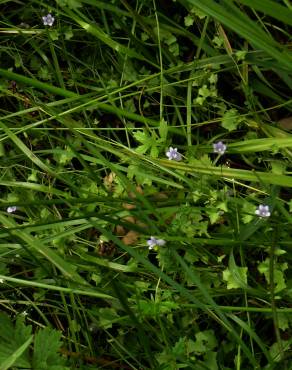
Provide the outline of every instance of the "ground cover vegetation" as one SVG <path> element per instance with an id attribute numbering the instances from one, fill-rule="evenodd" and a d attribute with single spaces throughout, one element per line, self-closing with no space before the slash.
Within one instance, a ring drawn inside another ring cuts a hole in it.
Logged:
<path id="1" fill-rule="evenodd" d="M 291 369 L 291 317 L 292 277 L 288 267 L 291 261 L 292 209 L 292 106 L 291 102 L 292 72 L 291 34 L 292 6 L 290 0 L 69 0 L 43 1 L 1 0 L 0 5 L 0 188 L 0 369 L 25 369 L 44 370 L 91 369 Z"/>

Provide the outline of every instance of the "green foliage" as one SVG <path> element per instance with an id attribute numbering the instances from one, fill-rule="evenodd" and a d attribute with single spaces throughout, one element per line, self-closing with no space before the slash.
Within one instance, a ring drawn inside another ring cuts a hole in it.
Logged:
<path id="1" fill-rule="evenodd" d="M 65 360 L 58 352 L 62 344 L 60 340 L 61 336 L 61 333 L 48 327 L 43 329 L 39 329 L 34 338 L 31 334 L 33 328 L 29 325 L 25 325 L 24 320 L 24 316 L 18 316 L 14 325 L 8 315 L 1 313 L 0 316 L 1 331 L 0 338 L 0 361 L 1 369 L 6 369 L 5 362 L 10 358 L 14 359 L 9 364 L 18 369 L 27 368 L 35 370 L 69 370 L 69 368 L 65 366 Z M 31 354 L 28 347 L 32 341 L 33 338 L 33 352 Z M 20 350 L 21 346 L 25 346 Z"/>
<path id="2" fill-rule="evenodd" d="M 233 289 L 240 288 L 246 286 L 247 282 L 247 274 L 248 268 L 246 267 L 236 267 L 236 269 L 232 269 L 228 268 L 223 271 L 223 280 L 227 282 L 227 289 Z"/>
<path id="3" fill-rule="evenodd" d="M 14 325 L 6 314 L 0 312 L 0 323 L 1 327 L 0 338 L 0 364 L 3 364 L 6 359 L 10 356 L 22 345 L 28 340 L 29 340 L 31 336 L 32 326 L 25 326 L 23 320 L 25 319 L 19 315 Z M 27 348 L 19 357 L 15 359 L 13 365 L 19 367 L 30 368 L 30 358 L 29 353 Z"/>
<path id="4" fill-rule="evenodd" d="M 61 336 L 61 333 L 55 330 L 49 328 L 45 328 L 38 331 L 35 336 L 34 343 L 34 350 L 33 354 L 32 365 L 33 369 L 62 370 L 69 369 L 64 366 L 64 358 L 62 358 L 58 352 L 62 344 L 60 340 Z"/>
<path id="5" fill-rule="evenodd" d="M 237 110 L 233 108 L 225 112 L 222 118 L 222 127 L 223 127 L 229 131 L 233 131 L 237 129 L 239 125 L 242 120 L 239 115 Z"/>
<path id="6" fill-rule="evenodd" d="M 273 272 L 275 288 L 275 293 L 277 293 L 281 291 L 286 288 L 285 278 L 284 271 L 288 269 L 288 265 L 287 262 L 283 262 L 285 263 L 275 263 L 272 267 L 274 271 Z M 270 267 L 271 269 L 270 263 L 270 259 L 268 256 L 265 260 L 258 265 L 258 269 L 261 274 L 264 274 L 266 280 L 269 285 L 271 283 L 270 278 Z"/>
<path id="7" fill-rule="evenodd" d="M 196 236 L 201 236 L 203 235 L 208 236 L 208 221 L 205 221 L 201 213 L 197 208 L 189 206 L 185 206 L 180 208 L 170 226 L 171 231 L 175 234 L 181 232 L 189 238 Z"/>
<path id="8" fill-rule="evenodd" d="M 159 148 L 164 141 L 164 139 L 159 139 L 154 131 L 152 131 L 150 135 L 147 131 L 138 131 L 133 134 L 135 139 L 140 143 L 143 145 L 139 145 L 136 149 L 136 152 L 140 154 L 144 154 L 148 152 L 150 152 L 150 156 L 154 158 L 157 158 L 159 154 Z M 164 126 L 160 126 L 160 132 L 162 129 L 162 133 L 164 136 L 166 135 L 165 130 L 165 128 L 161 128 Z"/>
<path id="9" fill-rule="evenodd" d="M 76 9 L 82 7 L 82 1 L 76 0 L 56 0 L 56 1 L 60 6 L 69 7 L 71 9 Z"/>
<path id="10" fill-rule="evenodd" d="M 0 56 L 0 187 L 0 300 L 3 310 L 14 317 L 0 314 L 0 368 L 47 370 L 116 368 L 147 369 L 288 369 L 291 323 L 291 276 L 287 268 L 291 262 L 292 160 L 290 123 L 292 76 L 290 1 L 264 0 L 237 0 L 126 1 L 60 0 L 48 2 L 16 2 L 5 0 L 2 5 Z M 168 147 L 177 148 L 182 157 L 179 161 L 167 159 Z M 165 245 L 151 249 L 147 242 L 152 236 L 165 241 Z M 42 16 L 50 12 L 55 19 L 53 26 L 43 26 Z M 270 217 L 259 217 L 256 211 L 260 205 L 268 205 Z M 228 147 L 224 154 L 214 153 L 213 145 L 221 141 Z"/>

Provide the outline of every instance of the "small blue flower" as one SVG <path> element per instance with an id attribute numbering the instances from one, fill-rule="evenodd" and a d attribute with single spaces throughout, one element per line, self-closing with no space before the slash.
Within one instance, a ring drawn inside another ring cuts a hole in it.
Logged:
<path id="1" fill-rule="evenodd" d="M 158 239 L 155 237 L 151 236 L 149 240 L 147 240 L 147 242 L 149 250 L 153 249 L 156 246 L 164 246 L 166 243 L 166 241 L 162 239 Z"/>
<path id="2" fill-rule="evenodd" d="M 271 213 L 270 214 L 269 206 L 267 205 L 258 205 L 260 206 L 256 209 L 255 214 L 259 216 L 260 217 L 270 217 Z"/>
<path id="3" fill-rule="evenodd" d="M 224 154 L 225 150 L 226 152 L 227 146 L 221 141 L 220 141 L 216 143 L 213 143 L 213 152 L 216 153 L 220 154 L 220 155 Z"/>
<path id="4" fill-rule="evenodd" d="M 10 206 L 7 208 L 7 212 L 10 213 L 14 213 L 17 209 L 17 207 L 15 206 Z"/>
<path id="5" fill-rule="evenodd" d="M 55 20 L 55 19 L 50 13 L 48 14 L 46 15 L 48 16 L 44 16 L 42 17 L 43 23 L 46 26 L 53 26 L 53 24 Z"/>
<path id="6" fill-rule="evenodd" d="M 171 160 L 180 161 L 182 159 L 182 155 L 177 151 L 177 148 L 174 148 L 170 147 L 166 153 L 166 155 L 170 161 Z"/>

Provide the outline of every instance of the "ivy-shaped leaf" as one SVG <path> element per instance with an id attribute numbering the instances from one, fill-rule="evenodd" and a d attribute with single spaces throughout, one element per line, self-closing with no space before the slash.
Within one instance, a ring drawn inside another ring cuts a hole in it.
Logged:
<path id="1" fill-rule="evenodd" d="M 217 341 L 213 330 L 208 330 L 199 332 L 195 335 L 196 339 L 196 340 L 192 347 L 193 351 L 199 354 L 202 354 L 214 349 L 217 345 Z"/>
<path id="2" fill-rule="evenodd" d="M 246 267 L 238 267 L 237 265 L 236 270 L 236 275 L 234 270 L 230 270 L 230 268 L 225 269 L 223 272 L 223 280 L 227 282 L 227 289 L 235 289 L 244 287 L 247 283 L 247 274 L 248 268 Z"/>

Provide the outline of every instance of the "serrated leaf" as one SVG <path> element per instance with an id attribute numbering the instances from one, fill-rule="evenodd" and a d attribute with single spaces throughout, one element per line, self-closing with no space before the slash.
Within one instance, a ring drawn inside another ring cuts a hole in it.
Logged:
<path id="1" fill-rule="evenodd" d="M 190 159 L 189 163 L 192 165 L 200 167 L 202 166 L 206 166 L 207 167 L 212 166 L 212 162 L 210 158 L 206 153 L 198 159 L 196 159 L 194 158 Z"/>
<path id="2" fill-rule="evenodd" d="M 147 145 L 148 144 L 144 144 L 142 145 L 141 145 L 135 149 L 136 152 L 140 154 L 145 154 L 151 146 Z"/>
<path id="3" fill-rule="evenodd" d="M 152 146 L 150 150 L 150 156 L 154 158 L 157 158 L 159 154 L 159 150 L 157 146 Z"/>
<path id="4" fill-rule="evenodd" d="M 0 364 L 0 369 L 2 370 L 6 370 L 10 369 L 12 365 L 14 365 L 17 360 L 29 346 L 32 341 L 33 337 L 34 336 L 30 336 L 21 346 Z"/>
<path id="5" fill-rule="evenodd" d="M 233 289 L 240 288 L 240 286 L 233 276 L 229 269 L 230 268 L 228 268 L 223 271 L 223 280 L 227 282 L 227 289 Z M 247 268 L 239 268 L 239 273 L 243 279 L 247 272 Z"/>
<path id="6" fill-rule="evenodd" d="M 33 362 L 33 369 L 36 370 L 38 369 L 47 370 L 51 369 L 52 366 L 60 366 L 64 364 L 64 360 L 58 352 L 61 346 L 61 342 L 60 340 L 61 336 L 61 332 L 51 329 L 47 327 L 47 328 L 39 330 L 35 337 L 34 345 Z"/>
<path id="7" fill-rule="evenodd" d="M 14 354 L 18 355 L 14 361 L 14 365 L 24 368 L 30 368 L 29 357 L 27 349 L 22 347 L 22 353 L 20 354 L 18 352 L 23 344 L 31 337 L 31 326 L 25 326 L 23 322 L 24 318 L 19 316 L 14 326 L 11 321 L 11 320 L 7 314 L 0 313 L 0 363 L 3 364 L 8 358 Z"/>
<path id="8" fill-rule="evenodd" d="M 138 131 L 133 134 L 135 138 L 138 142 L 142 143 L 142 145 L 138 146 L 135 150 L 136 152 L 140 154 L 144 154 L 148 151 L 150 151 L 150 155 L 154 158 L 157 158 L 159 153 L 158 146 L 159 141 L 157 141 L 157 136 L 153 131 L 151 135 L 151 137 L 147 132 L 143 131 Z"/>
<path id="9" fill-rule="evenodd" d="M 217 222 L 220 218 L 220 215 L 217 208 L 213 207 L 206 207 L 205 209 L 208 216 L 210 220 L 211 224 L 213 224 Z"/>
<path id="10" fill-rule="evenodd" d="M 240 122 L 240 117 L 237 110 L 235 109 L 231 109 L 226 112 L 225 113 L 222 118 L 222 122 L 221 123 L 223 127 L 229 131 L 231 131 L 236 130 Z"/>
<path id="11" fill-rule="evenodd" d="M 148 134 L 144 131 L 137 131 L 133 133 L 134 138 L 139 142 L 143 144 L 148 143 L 150 138 Z"/>

